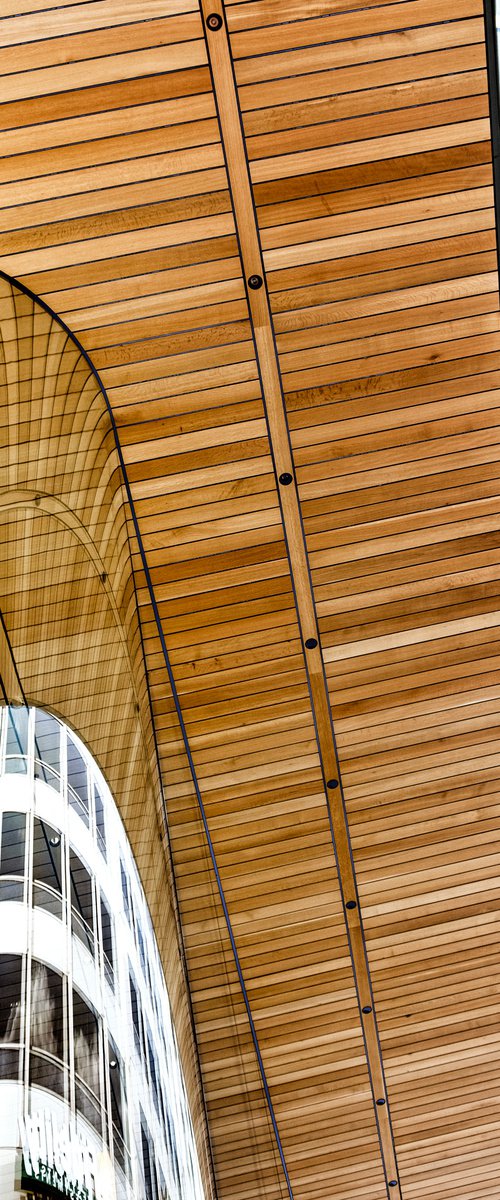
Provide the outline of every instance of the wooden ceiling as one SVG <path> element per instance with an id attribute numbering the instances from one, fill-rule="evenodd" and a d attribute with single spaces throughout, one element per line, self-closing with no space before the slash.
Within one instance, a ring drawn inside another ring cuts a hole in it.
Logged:
<path id="1" fill-rule="evenodd" d="M 499 1200 L 500 1159 L 498 991 L 500 987 L 498 722 L 500 627 L 499 386 L 500 322 L 483 7 L 477 0 L 363 0 L 241 0 L 100 0 L 46 7 L 44 0 L 3 0 L 0 19 L 2 270 L 47 302 L 77 336 L 103 380 L 122 449 L 136 521 L 129 522 L 156 740 L 161 767 L 219 1200 L 428 1200 Z M 37 658 L 26 604 L 23 623 L 12 616 L 12 642 L 27 671 Z M 154 837 L 139 805 L 129 820 Z"/>

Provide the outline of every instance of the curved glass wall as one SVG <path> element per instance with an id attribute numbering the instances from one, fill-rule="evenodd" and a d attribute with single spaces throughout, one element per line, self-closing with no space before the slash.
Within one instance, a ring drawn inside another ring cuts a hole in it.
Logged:
<path id="1" fill-rule="evenodd" d="M 0 708 L 0 1145 L 0 1195 L 7 1200 L 24 1195 L 68 1195 L 81 1200 L 202 1200 L 203 1194 L 191 1122 L 160 959 L 141 883 L 120 817 L 102 775 L 77 736 L 51 715 L 38 709 Z"/>

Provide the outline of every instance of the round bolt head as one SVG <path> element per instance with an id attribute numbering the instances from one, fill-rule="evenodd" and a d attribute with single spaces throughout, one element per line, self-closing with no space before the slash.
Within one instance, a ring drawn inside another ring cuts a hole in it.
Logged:
<path id="1" fill-rule="evenodd" d="M 358 903 L 354 900 L 348 900 L 346 903 L 346 907 L 348 910 L 352 910 L 356 909 Z"/>
<path id="2" fill-rule="evenodd" d="M 212 13 L 208 15 L 206 22 L 210 29 L 214 31 L 220 29 L 222 25 L 222 17 L 217 13 Z"/>
<path id="3" fill-rule="evenodd" d="M 339 787 L 339 782 L 337 779 L 333 778 L 329 780 L 328 780 L 326 785 L 329 790 L 334 790 Z"/>
<path id="4" fill-rule="evenodd" d="M 286 486 L 292 483 L 294 477 L 288 472 L 283 472 L 279 477 L 279 481 L 282 485 Z"/>
<path id="5" fill-rule="evenodd" d="M 312 649 L 317 647 L 318 643 L 316 639 L 311 637 L 312 638 L 307 638 L 305 642 L 305 646 L 309 649 Z"/>
<path id="6" fill-rule="evenodd" d="M 257 290 L 261 288 L 263 283 L 263 280 L 261 276 L 257 274 L 253 274 L 248 277 L 248 286 L 253 290 Z"/>

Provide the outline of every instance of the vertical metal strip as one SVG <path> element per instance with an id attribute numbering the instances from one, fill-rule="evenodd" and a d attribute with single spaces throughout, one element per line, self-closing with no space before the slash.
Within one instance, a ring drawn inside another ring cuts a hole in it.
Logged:
<path id="1" fill-rule="evenodd" d="M 367 954 L 329 696 L 321 647 L 309 561 L 294 468 L 294 463 L 257 219 L 225 12 L 222 0 L 200 0 L 219 122 L 243 270 L 270 443 L 276 473 L 279 499 L 314 719 L 333 846 L 337 864 L 361 1023 L 384 1173 L 389 1196 L 401 1198 L 402 1194 Z"/>

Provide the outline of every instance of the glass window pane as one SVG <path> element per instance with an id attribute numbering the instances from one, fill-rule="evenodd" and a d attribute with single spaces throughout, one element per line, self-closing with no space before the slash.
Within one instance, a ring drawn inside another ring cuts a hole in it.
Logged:
<path id="1" fill-rule="evenodd" d="M 26 818 L 25 814 L 14 812 L 4 812 L 2 819 L 2 831 L 0 849 L 0 874 L 24 878 Z"/>
<path id="2" fill-rule="evenodd" d="M 67 767 L 68 789 L 68 800 L 70 805 L 89 826 L 89 799 L 87 773 L 86 765 L 74 742 L 68 734 L 67 741 Z"/>
<path id="3" fill-rule="evenodd" d="M 135 1043 L 139 1054 L 141 1054 L 141 1026 L 140 1003 L 136 986 L 129 967 L 129 985 L 131 1008 L 133 1026 Z"/>
<path id="4" fill-rule="evenodd" d="M 125 868 L 123 863 L 120 859 L 121 880 L 123 901 L 125 914 L 128 922 L 131 923 L 131 918 L 129 896 L 129 891 L 128 880 Z"/>
<path id="5" fill-rule="evenodd" d="M 100 1098 L 99 1047 L 99 1024 L 95 1013 L 78 992 L 73 989 L 73 1031 L 75 1072 L 96 1097 Z"/>
<path id="6" fill-rule="evenodd" d="M 33 869 L 33 876 L 34 880 L 50 887 L 62 894 L 61 845 L 61 832 L 35 817 L 34 824 Z"/>
<path id="7" fill-rule="evenodd" d="M 95 812 L 96 826 L 97 842 L 102 853 L 106 858 L 106 843 L 105 828 L 104 807 L 101 795 L 96 785 L 94 783 L 94 792 Z"/>
<path id="8" fill-rule="evenodd" d="M 4 1045 L 15 1044 L 20 1041 L 21 1032 L 20 1028 L 22 973 L 22 959 L 20 955 L 14 955 L 0 954 L 0 1043 Z"/>
<path id="9" fill-rule="evenodd" d="M 5 771 L 9 773 L 26 772 L 26 765 L 25 758 L 28 746 L 28 726 L 29 710 L 24 707 L 9 708 L 7 720 L 6 753 Z"/>
<path id="10" fill-rule="evenodd" d="M 24 896 L 24 883 L 20 880 L 13 880 L 1 877 L 0 880 L 0 902 L 9 901 L 23 902 Z"/>
<path id="11" fill-rule="evenodd" d="M 113 978 L 114 957 L 113 956 L 113 941 L 112 920 L 110 912 L 102 894 L 100 901 L 101 915 L 102 941 L 102 946 L 104 958 L 104 966 L 106 978 L 112 987 L 114 983 Z"/>
<path id="12" fill-rule="evenodd" d="M 35 744 L 34 748 L 35 766 L 35 777 L 43 780 L 59 791 L 60 785 L 60 738 L 61 728 L 59 722 L 50 714 L 36 709 L 35 718 Z"/>
<path id="13" fill-rule="evenodd" d="M 31 1044 L 33 1048 L 41 1050 L 60 1059 L 65 1057 L 63 981 L 60 975 L 46 965 L 33 960 L 32 967 L 31 996 Z"/>
<path id="14" fill-rule="evenodd" d="M 64 1098 L 67 1094 L 67 1069 L 59 1061 L 33 1050 L 30 1054 L 30 1063 L 29 1078 L 30 1084 L 44 1088 Z"/>
<path id="15" fill-rule="evenodd" d="M 123 1085 L 123 1067 L 121 1059 L 115 1044 L 111 1038 L 108 1039 L 108 1047 L 109 1072 L 112 1118 L 113 1124 L 123 1138 L 125 1137 L 124 1126 Z"/>
<path id="16" fill-rule="evenodd" d="M 141 1137 L 144 1177 L 146 1196 L 147 1200 L 158 1200 L 157 1184 L 152 1141 L 144 1116 L 141 1109 Z"/>
<path id="17" fill-rule="evenodd" d="M 19 1065 L 20 1051 L 17 1049 L 12 1049 L 6 1048 L 0 1044 L 0 1080 L 17 1080 L 19 1076 Z"/>
<path id="18" fill-rule="evenodd" d="M 74 932 L 93 955 L 94 949 L 94 926 L 92 896 L 92 879 L 89 872 L 72 849 L 70 849 L 70 876 L 72 915 L 72 927 Z"/>

